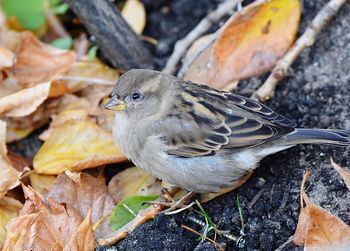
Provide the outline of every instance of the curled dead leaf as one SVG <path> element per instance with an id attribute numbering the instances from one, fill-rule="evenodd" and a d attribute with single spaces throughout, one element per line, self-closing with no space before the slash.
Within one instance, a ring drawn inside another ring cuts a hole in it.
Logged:
<path id="1" fill-rule="evenodd" d="M 7 156 L 6 139 L 6 123 L 0 120 L 0 178 L 0 199 L 5 195 L 7 191 L 19 185 L 19 181 L 21 174 L 21 173 L 16 170 L 11 164 Z"/>
<path id="2" fill-rule="evenodd" d="M 302 184 L 301 195 L 302 199 L 305 203 L 305 207 L 301 206 L 301 210 L 297 227 L 293 240 L 296 245 L 300 245 L 304 244 L 306 250 L 346 250 L 350 245 L 350 227 L 340 219 L 321 207 L 312 203 L 306 194 L 303 188 L 306 178 L 305 177 Z"/>
<path id="3" fill-rule="evenodd" d="M 92 226 L 91 221 L 88 217 L 83 221 L 77 209 L 70 206 L 60 204 L 49 198 L 45 204 L 43 197 L 31 188 L 23 186 L 24 193 L 27 199 L 19 217 L 13 218 L 7 226 L 7 234 L 3 249 L 6 250 L 83 250 L 79 247 L 92 247 L 91 251 L 95 245 L 95 241 L 91 233 Z M 72 237 L 76 237 L 81 236 L 81 231 L 86 234 L 84 239 L 82 237 L 83 242 L 77 243 Z"/>
<path id="4" fill-rule="evenodd" d="M 63 51 L 43 43 L 38 40 L 32 32 L 21 32 L 19 35 L 19 40 L 18 45 L 15 51 L 16 53 L 16 63 L 11 67 L 5 69 L 7 73 L 23 84 L 27 84 L 40 83 L 50 81 L 67 71 L 74 62 L 75 60 L 75 51 Z"/>
<path id="5" fill-rule="evenodd" d="M 57 84 L 49 82 L 41 83 L 34 86 L 19 91 L 4 97 L 0 98 L 0 115 L 8 117 L 23 117 L 29 115 L 35 111 L 47 98 L 56 96 L 64 94 L 64 90 L 68 90 Z"/>
<path id="6" fill-rule="evenodd" d="M 109 194 L 104 178 L 100 176 L 96 178 L 84 173 L 79 174 L 79 182 L 70 178 L 65 172 L 57 177 L 56 181 L 52 189 L 48 195 L 48 197 L 60 203 L 64 203 L 74 208 L 78 209 L 82 217 L 86 218 L 91 208 L 92 210 L 92 224 L 94 224 L 102 218 L 106 217 L 112 210 L 115 204 L 113 199 Z M 108 220 L 103 220 L 95 230 L 95 237 L 101 237 L 111 232 Z"/>

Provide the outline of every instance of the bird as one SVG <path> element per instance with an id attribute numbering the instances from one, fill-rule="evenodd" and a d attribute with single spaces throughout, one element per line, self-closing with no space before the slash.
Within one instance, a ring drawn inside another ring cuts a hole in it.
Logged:
<path id="1" fill-rule="evenodd" d="M 250 98 L 229 92 L 216 90 L 206 85 L 191 82 L 157 71 L 142 69 L 133 69 L 123 74 L 118 80 L 104 108 L 115 111 L 115 118 L 112 131 L 114 140 L 125 156 L 133 162 L 136 166 L 149 172 L 154 176 L 173 185 L 191 192 L 199 193 L 216 192 L 223 188 L 227 188 L 256 168 L 261 160 L 267 156 L 300 144 L 324 144 L 340 146 L 350 146 L 350 131 L 335 129 L 309 129 L 297 128 L 294 122 L 263 104 Z"/>

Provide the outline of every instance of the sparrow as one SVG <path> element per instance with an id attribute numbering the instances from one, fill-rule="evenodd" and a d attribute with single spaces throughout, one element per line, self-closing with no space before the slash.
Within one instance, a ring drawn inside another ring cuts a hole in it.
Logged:
<path id="1" fill-rule="evenodd" d="M 228 187 L 257 167 L 259 162 L 266 156 L 286 149 L 299 144 L 327 144 L 341 146 L 350 146 L 350 132 L 345 130 L 327 129 L 306 129 L 296 128 L 296 124 L 289 119 L 279 114 L 263 104 L 249 98 L 228 92 L 220 91 L 211 88 L 206 85 L 197 84 L 155 71 L 142 69 L 135 69 L 124 73 L 117 82 L 105 107 L 110 110 L 116 111 L 113 129 L 113 135 L 116 143 L 124 154 L 137 166 L 151 173 L 158 178 L 188 191 L 197 193 L 216 192 L 223 188 Z"/>

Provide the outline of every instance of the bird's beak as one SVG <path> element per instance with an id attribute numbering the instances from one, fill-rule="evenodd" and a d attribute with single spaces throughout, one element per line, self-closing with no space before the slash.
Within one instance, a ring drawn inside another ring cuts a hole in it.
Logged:
<path id="1" fill-rule="evenodd" d="M 105 104 L 104 108 L 109 110 L 116 111 L 121 111 L 126 109 L 126 107 L 124 101 L 122 101 L 114 97 L 113 97 Z"/>

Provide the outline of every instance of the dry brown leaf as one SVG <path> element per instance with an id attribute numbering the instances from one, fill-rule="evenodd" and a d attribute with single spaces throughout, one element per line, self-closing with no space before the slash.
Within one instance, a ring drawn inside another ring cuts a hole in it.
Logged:
<path id="1" fill-rule="evenodd" d="M 350 245 L 350 227 L 343 222 L 343 221 L 332 214 L 330 212 L 311 202 L 304 191 L 305 175 L 302 185 L 301 194 L 302 200 L 301 211 L 296 231 L 294 235 L 294 243 L 298 245 L 304 244 L 306 250 L 346 250 Z M 305 207 L 303 207 L 303 200 L 305 203 Z"/>
<path id="2" fill-rule="evenodd" d="M 6 137 L 6 123 L 0 120 L 0 178 L 0 199 L 5 195 L 7 191 L 19 185 L 19 179 L 21 175 L 21 173 L 16 170 L 11 164 L 7 156 Z"/>
<path id="3" fill-rule="evenodd" d="M 6 139 L 7 143 L 13 142 L 24 138 L 37 128 L 38 128 L 49 122 L 51 115 L 57 112 L 58 107 L 60 103 L 60 98 L 53 98 L 46 101 L 42 104 L 32 113 L 27 116 L 23 117 L 2 117 L 7 122 L 8 128 L 7 133 L 7 137 Z"/>
<path id="4" fill-rule="evenodd" d="M 50 175 L 38 174 L 34 172 L 29 175 L 29 177 L 31 186 L 35 189 L 34 190 L 44 196 L 46 196 L 53 186 L 55 182 L 57 177 L 52 175 Z"/>
<path id="5" fill-rule="evenodd" d="M 331 163 L 332 165 L 342 178 L 344 181 L 349 191 L 350 191 L 350 171 L 347 170 L 341 167 L 333 161 L 332 157 L 331 159 Z"/>
<path id="6" fill-rule="evenodd" d="M 0 115 L 8 117 L 22 117 L 27 116 L 36 111 L 41 104 L 48 98 L 53 97 L 64 94 L 64 90 L 69 90 L 65 89 L 61 86 L 57 86 L 63 84 L 59 83 L 60 84 L 55 83 L 47 82 L 38 84 L 32 87 L 26 88 L 7 96 L 0 98 Z"/>
<path id="7" fill-rule="evenodd" d="M 68 205 L 62 205 L 49 198 L 46 205 L 42 196 L 34 191 L 32 188 L 23 186 L 24 193 L 27 198 L 24 208 L 20 211 L 20 216 L 11 220 L 7 227 L 7 235 L 4 246 L 4 250 L 82 250 L 78 247 L 91 247 L 95 245 L 95 240 L 88 235 L 83 239 L 85 243 L 76 243 L 76 241 L 72 240 L 72 236 L 80 236 L 79 230 L 88 233 L 92 226 L 87 224 L 92 222 L 87 218 L 87 220 L 83 222 L 78 210 Z"/>
<path id="8" fill-rule="evenodd" d="M 89 168 L 100 166 L 104 164 L 120 162 L 126 160 L 125 156 L 120 151 L 113 142 L 113 137 L 111 132 L 107 131 L 100 127 L 95 122 L 89 121 L 71 121 L 54 128 L 50 136 L 41 147 L 35 156 L 33 162 L 33 166 L 37 173 L 46 174 L 59 174 L 66 170 L 75 171 L 80 171 Z"/>
<path id="9" fill-rule="evenodd" d="M 15 199 L 10 197 L 4 196 L 4 197 L 0 199 L 0 249 L 1 249 L 6 237 L 6 228 L 5 228 L 8 222 L 13 218 L 17 217 L 21 208 L 24 207 L 22 203 Z"/>
<path id="10" fill-rule="evenodd" d="M 198 83 L 208 83 L 209 61 L 213 47 L 213 44 L 211 44 L 197 57 L 189 67 L 184 76 L 184 79 Z M 188 58 L 185 62 L 190 59 L 193 55 L 191 54 L 198 50 L 196 49 L 204 45 L 210 37 L 205 37 L 198 39 L 198 42 L 195 42 L 189 50 L 188 54 L 186 57 Z"/>
<path id="11" fill-rule="evenodd" d="M 298 0 L 271 0 L 260 5 L 246 8 L 242 12 L 235 15 L 227 22 L 224 29 L 214 44 L 213 52 L 210 62 L 210 68 L 209 73 L 210 85 L 218 89 L 222 89 L 226 84 L 235 80 L 243 79 L 251 76 L 255 76 L 270 70 L 275 64 L 284 54 L 292 44 L 296 35 L 299 23 L 301 12 L 300 4 Z"/>
<path id="12" fill-rule="evenodd" d="M 19 36 L 19 43 L 16 49 L 16 61 L 15 65 L 9 68 L 6 68 L 6 72 L 21 83 L 26 84 L 40 83 L 50 81 L 67 71 L 75 61 L 75 51 L 64 51 L 45 44 L 41 42 L 30 32 L 21 32 Z"/>
<path id="13" fill-rule="evenodd" d="M 298 221 L 294 236 L 293 237 L 293 241 L 296 245 L 300 246 L 304 245 L 305 241 L 306 230 L 307 226 L 307 218 L 309 217 L 307 211 L 305 207 L 301 207 Z"/>
<path id="14" fill-rule="evenodd" d="M 112 178 L 108 185 L 108 190 L 111 195 L 114 199 L 116 203 L 117 203 L 123 199 L 132 195 L 156 195 L 160 194 L 162 188 L 161 183 L 154 178 L 151 174 L 136 167 L 132 167 L 124 170 L 125 171 L 120 172 Z"/>
<path id="15" fill-rule="evenodd" d="M 84 173 L 80 173 L 80 182 L 76 182 L 68 177 L 65 172 L 57 177 L 57 179 L 52 189 L 48 195 L 48 197 L 60 203 L 64 203 L 74 208 L 78 209 L 82 217 L 86 218 L 90 209 L 92 209 L 92 223 L 95 224 L 100 219 L 107 216 L 112 210 L 115 204 L 113 198 L 109 194 L 104 178 L 100 176 L 96 178 Z M 100 237 L 112 231 L 109 228 L 109 221 L 105 220 L 100 223 L 95 231 L 95 236 Z"/>
<path id="16" fill-rule="evenodd" d="M 92 221 L 92 210 L 90 209 L 86 217 L 83 222 L 79 225 L 78 230 L 73 234 L 71 238 L 70 245 L 66 245 L 64 249 L 66 251 L 76 251 L 95 250 L 96 244 L 94 240 L 94 235 Z"/>

